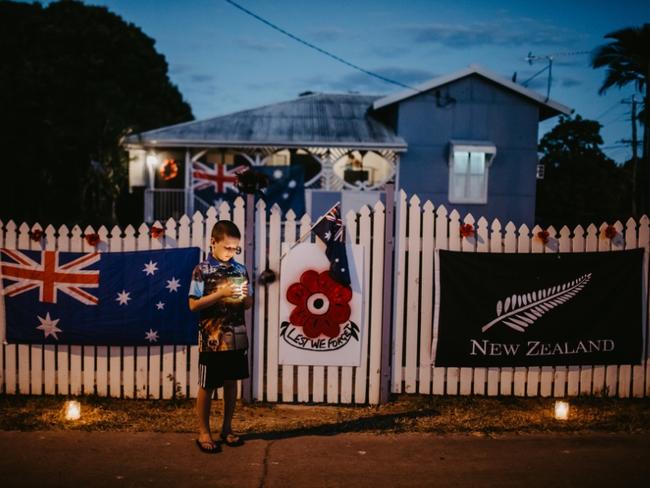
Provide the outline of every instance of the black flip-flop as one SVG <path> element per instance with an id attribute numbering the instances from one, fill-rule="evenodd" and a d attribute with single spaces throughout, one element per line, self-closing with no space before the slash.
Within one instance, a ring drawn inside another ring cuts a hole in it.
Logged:
<path id="1" fill-rule="evenodd" d="M 214 454 L 219 452 L 220 448 L 219 444 L 218 444 L 213 441 L 200 441 L 199 439 L 195 439 L 195 441 L 197 445 L 201 452 L 209 454 Z M 206 445 L 213 445 L 211 446 L 213 447 L 209 448 L 204 447 Z"/>
<path id="2" fill-rule="evenodd" d="M 240 446 L 244 443 L 240 436 L 231 432 L 226 434 L 222 433 L 220 434 L 220 438 L 222 442 L 226 445 L 230 447 L 235 447 Z"/>

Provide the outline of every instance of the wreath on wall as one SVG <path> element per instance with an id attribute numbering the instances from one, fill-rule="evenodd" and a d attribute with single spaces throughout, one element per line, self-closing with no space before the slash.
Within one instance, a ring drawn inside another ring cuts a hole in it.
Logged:
<path id="1" fill-rule="evenodd" d="M 178 163 L 172 159 L 166 159 L 160 167 L 159 169 L 159 173 L 162 179 L 166 181 L 173 180 L 178 175 L 179 169 Z"/>

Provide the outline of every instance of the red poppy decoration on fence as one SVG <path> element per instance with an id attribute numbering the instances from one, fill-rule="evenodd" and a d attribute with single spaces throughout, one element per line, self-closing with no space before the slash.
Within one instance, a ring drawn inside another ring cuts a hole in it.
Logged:
<path id="1" fill-rule="evenodd" d="M 619 233 L 613 225 L 608 225 L 605 230 L 604 233 L 605 237 L 611 240 L 612 239 Z"/>
<path id="2" fill-rule="evenodd" d="M 40 229 L 35 229 L 30 231 L 29 230 L 29 235 L 32 241 L 39 242 L 43 238 L 44 234 L 42 230 Z"/>
<path id="3" fill-rule="evenodd" d="M 460 235 L 462 238 L 466 238 L 471 237 L 474 235 L 474 229 L 472 225 L 470 224 L 462 224 L 460 227 Z"/>
<path id="4" fill-rule="evenodd" d="M 164 236 L 165 230 L 160 227 L 154 226 L 150 229 L 150 233 L 151 237 L 155 238 L 159 238 Z"/>
<path id="5" fill-rule="evenodd" d="M 95 246 L 95 247 L 100 243 L 100 239 L 98 234 L 94 233 L 93 234 L 89 234 L 85 235 L 85 239 L 87 243 L 91 246 Z"/>
<path id="6" fill-rule="evenodd" d="M 352 297 L 352 291 L 350 287 L 342 285 L 331 278 L 328 270 L 320 273 L 310 269 L 301 275 L 300 281 L 289 286 L 287 293 L 287 300 L 295 306 L 290 315 L 289 320 L 294 326 L 302 327 L 305 337 L 314 338 L 323 335 L 332 338 L 339 336 L 341 325 L 349 320 L 351 313 L 349 303 Z"/>
<path id="7" fill-rule="evenodd" d="M 549 232 L 545 230 L 542 230 L 537 233 L 537 237 L 541 240 L 543 244 L 547 244 L 549 239 Z"/>

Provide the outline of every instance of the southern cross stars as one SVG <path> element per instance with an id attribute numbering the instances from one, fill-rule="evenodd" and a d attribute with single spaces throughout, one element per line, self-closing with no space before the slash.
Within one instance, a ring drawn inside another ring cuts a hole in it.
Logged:
<path id="1" fill-rule="evenodd" d="M 178 288 L 182 285 L 180 285 L 180 280 L 179 280 L 174 277 L 173 276 L 171 280 L 167 280 L 167 284 L 166 288 L 171 292 L 177 292 Z"/>
<path id="2" fill-rule="evenodd" d="M 44 339 L 51 335 L 58 341 L 57 333 L 62 332 L 62 330 L 56 326 L 60 319 L 51 319 L 49 312 L 48 311 L 45 318 L 38 316 L 37 317 L 42 324 L 36 327 L 36 328 L 44 332 Z"/>
<path id="3" fill-rule="evenodd" d="M 154 331 L 150 328 L 148 332 L 145 332 L 145 340 L 147 340 L 151 343 L 159 341 L 158 340 L 158 332 Z"/>
<path id="4" fill-rule="evenodd" d="M 164 310 L 165 304 L 164 302 L 160 301 L 156 304 L 157 311 L 158 310 Z"/>
<path id="5" fill-rule="evenodd" d="M 116 301 L 118 301 L 120 306 L 121 305 L 128 305 L 128 301 L 131 300 L 130 296 L 130 292 L 126 292 L 124 289 L 123 291 L 118 293 L 117 296 Z"/>
<path id="6" fill-rule="evenodd" d="M 150 260 L 149 263 L 145 263 L 144 269 L 142 271 L 147 275 L 154 275 L 157 270 L 158 270 L 157 265 L 157 263 Z"/>

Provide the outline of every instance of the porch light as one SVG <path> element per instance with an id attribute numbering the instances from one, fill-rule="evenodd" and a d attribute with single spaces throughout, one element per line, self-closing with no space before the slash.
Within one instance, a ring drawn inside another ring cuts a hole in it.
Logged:
<path id="1" fill-rule="evenodd" d="M 146 157 L 146 162 L 149 169 L 152 170 L 158 165 L 158 158 L 155 153 L 149 153 Z"/>
<path id="2" fill-rule="evenodd" d="M 146 161 L 147 170 L 149 182 L 149 188 L 154 189 L 154 177 L 156 169 L 159 164 L 159 158 L 155 153 L 151 152 L 146 156 L 145 162 Z"/>
<path id="3" fill-rule="evenodd" d="M 80 403 L 77 401 L 66 401 L 65 406 L 65 420 L 77 420 L 81 417 L 80 408 Z"/>
<path id="4" fill-rule="evenodd" d="M 569 410 L 569 403 L 565 401 L 556 401 L 554 405 L 554 418 L 557 420 L 568 420 Z"/>

